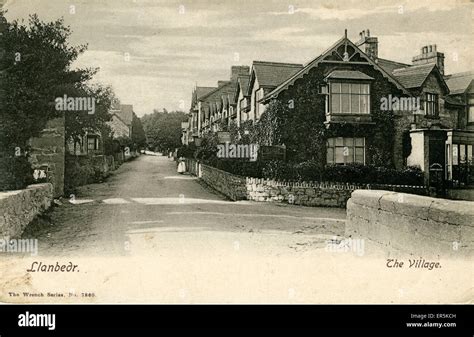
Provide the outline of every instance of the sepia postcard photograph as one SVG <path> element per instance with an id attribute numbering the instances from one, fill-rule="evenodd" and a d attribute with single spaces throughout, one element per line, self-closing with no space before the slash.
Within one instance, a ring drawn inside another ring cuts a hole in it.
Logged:
<path id="1" fill-rule="evenodd" d="M 474 109 L 473 2 L 461 0 L 299 1 L 255 0 L 0 0 L 0 303 L 8 305 L 59 304 L 168 304 L 469 305 L 474 303 Z M 408 316 L 403 324 L 448 330 L 456 327 L 456 314 L 448 308 L 441 313 L 421 310 Z M 53 318 L 34 316 L 30 309 L 14 321 L 19 327 L 55 330 Z"/>

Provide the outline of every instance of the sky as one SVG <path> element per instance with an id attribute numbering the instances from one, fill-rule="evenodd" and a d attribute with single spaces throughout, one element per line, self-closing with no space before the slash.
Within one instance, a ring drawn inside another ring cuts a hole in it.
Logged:
<path id="1" fill-rule="evenodd" d="M 307 64 L 344 35 L 344 29 L 348 29 L 348 37 L 354 42 L 358 41 L 360 31 L 370 28 L 371 36 L 377 36 L 379 41 L 379 57 L 407 63 L 426 45 L 437 44 L 437 50 L 445 53 L 445 73 L 452 73 L 473 70 L 473 4 L 467 1 L 453 0 L 366 1 L 344 0 L 337 1 L 215 0 L 176 1 L 172 0 L 0 0 L 8 11 L 6 19 L 26 19 L 29 14 L 37 13 L 41 20 L 50 21 L 62 17 L 72 30 L 71 45 L 88 44 L 88 49 L 74 64 L 78 67 L 100 67 L 94 81 L 112 86 L 121 103 L 133 105 L 138 117 L 157 109 L 188 111 L 194 86 L 216 86 L 218 80 L 229 80 L 231 65 L 250 65 L 255 60 Z"/>

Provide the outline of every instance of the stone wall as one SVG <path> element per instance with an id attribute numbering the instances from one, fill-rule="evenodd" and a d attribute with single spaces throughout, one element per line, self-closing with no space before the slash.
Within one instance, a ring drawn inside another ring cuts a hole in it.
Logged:
<path id="1" fill-rule="evenodd" d="M 309 206 L 344 207 L 353 190 L 357 188 L 355 185 L 343 184 L 325 183 L 311 182 L 313 183 L 301 182 L 282 182 L 266 179 L 246 178 L 247 197 L 249 200 L 260 201 L 286 202 L 291 204 Z"/>
<path id="2" fill-rule="evenodd" d="M 6 237 L 15 238 L 19 237 L 30 222 L 38 215 L 48 209 L 51 205 L 53 198 L 53 186 L 48 182 L 43 184 L 28 185 L 27 189 L 4 192 L 0 192 L 0 237 Z"/>
<path id="3" fill-rule="evenodd" d="M 30 139 L 30 147 L 31 147 L 29 159 L 33 169 L 46 174 L 47 181 L 53 185 L 53 193 L 54 197 L 58 197 L 64 195 L 65 150 L 65 122 L 64 117 L 57 118 L 48 121 L 46 127 L 41 132 L 39 136 Z"/>
<path id="4" fill-rule="evenodd" d="M 428 193 L 425 187 L 421 186 L 383 185 L 361 184 L 349 184 L 326 182 L 285 182 L 267 179 L 252 178 L 239 176 L 206 165 L 200 164 L 196 160 L 186 159 L 187 172 L 200 177 L 210 186 L 233 200 L 250 200 L 262 202 L 280 202 L 298 205 L 309 206 L 339 207 L 344 208 L 353 191 L 359 189 L 381 189 L 419 194 L 424 195 Z"/>
<path id="5" fill-rule="evenodd" d="M 201 164 L 201 179 L 208 185 L 214 189 L 225 195 L 232 200 L 245 200 L 247 197 L 246 182 L 246 178 L 229 173 L 206 165 Z"/>
<path id="6" fill-rule="evenodd" d="M 390 252 L 403 253 L 424 257 L 436 256 L 445 257 L 474 255 L 474 203 L 466 201 L 456 201 L 378 190 L 355 190 L 347 204 L 346 236 L 365 238 L 385 248 Z"/>

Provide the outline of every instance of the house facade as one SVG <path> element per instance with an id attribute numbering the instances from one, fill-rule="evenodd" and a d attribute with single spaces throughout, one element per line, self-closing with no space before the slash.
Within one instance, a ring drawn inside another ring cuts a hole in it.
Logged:
<path id="1" fill-rule="evenodd" d="M 249 71 L 249 66 L 232 66 L 230 80 L 217 82 L 217 87 L 196 87 L 192 94 L 191 107 L 189 115 L 188 124 L 183 126 L 183 131 L 186 135 L 187 145 L 208 132 L 214 132 L 219 131 L 222 125 L 229 125 L 233 118 L 235 120 L 236 102 L 235 93 L 237 88 L 239 76 L 247 75 Z"/>
<path id="2" fill-rule="evenodd" d="M 264 111 L 273 103 L 283 106 L 280 119 L 285 121 L 278 145 L 285 145 L 290 159 L 296 161 L 315 160 L 322 167 L 333 164 L 342 165 L 354 163 L 401 168 L 408 166 L 419 166 L 425 173 L 426 183 L 440 178 L 446 179 L 455 185 L 472 185 L 472 160 L 474 140 L 474 117 L 473 72 L 445 75 L 444 54 L 438 51 L 436 45 L 424 46 L 419 54 L 413 57 L 411 65 L 378 57 L 378 39 L 366 30 L 360 33 L 360 39 L 355 43 L 347 38 L 347 33 L 324 52 L 305 65 L 284 63 L 254 61 L 247 74 L 241 73 L 235 80 L 217 87 L 193 102 L 193 107 L 199 106 L 198 137 L 207 132 L 219 130 L 214 125 L 226 115 L 223 108 L 229 101 L 222 100 L 223 94 L 227 99 L 233 93 L 235 107 L 229 117 L 239 125 L 247 120 L 258 124 Z"/>
<path id="3" fill-rule="evenodd" d="M 265 104 L 261 101 L 267 94 L 273 90 L 280 84 L 303 68 L 303 65 L 297 64 L 273 62 L 259 61 L 254 61 L 251 68 L 246 96 L 248 97 L 247 110 L 241 114 L 241 121 L 245 121 L 250 120 L 254 122 L 259 120 L 265 109 Z"/>

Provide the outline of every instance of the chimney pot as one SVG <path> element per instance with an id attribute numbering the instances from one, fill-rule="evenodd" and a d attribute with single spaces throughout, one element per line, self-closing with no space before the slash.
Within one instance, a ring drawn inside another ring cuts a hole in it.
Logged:
<path id="1" fill-rule="evenodd" d="M 370 37 L 370 31 L 371 30 L 367 29 L 367 37 Z"/>

